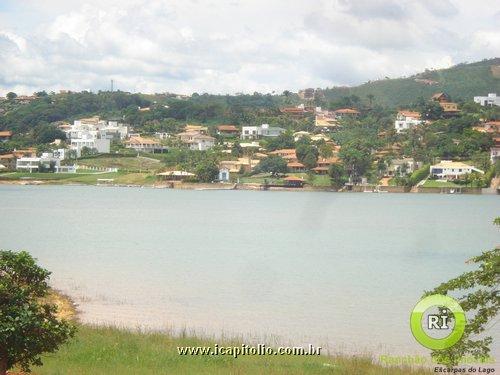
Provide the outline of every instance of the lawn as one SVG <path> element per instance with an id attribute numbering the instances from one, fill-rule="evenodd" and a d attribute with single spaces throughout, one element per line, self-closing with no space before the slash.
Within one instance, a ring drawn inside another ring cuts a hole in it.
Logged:
<path id="1" fill-rule="evenodd" d="M 459 185 L 451 181 L 444 181 L 432 180 L 428 180 L 421 186 L 423 187 L 442 188 L 451 188 L 466 187 L 463 185 Z"/>
<path id="2" fill-rule="evenodd" d="M 418 374 L 431 374 L 429 372 L 398 368 L 385 368 L 373 364 L 370 358 L 354 357 L 273 355 L 261 356 L 240 356 L 236 359 L 231 356 L 213 355 L 179 355 L 177 350 L 179 346 L 213 346 L 216 341 L 190 337 L 183 335 L 179 337 L 160 333 L 141 333 L 107 327 L 98 328 L 83 325 L 79 327 L 76 337 L 54 354 L 43 356 L 43 366 L 34 368 L 34 373 L 42 375 L 46 374 L 57 375 L 69 374 L 76 375 L 91 374 L 95 375 L 170 374 L 339 374 L 385 374 L 389 375 Z M 242 346 L 239 342 L 225 341 L 218 346 Z"/>
<path id="3" fill-rule="evenodd" d="M 100 173 L 32 173 L 18 172 L 8 173 L 0 175 L 0 179 L 9 180 L 37 180 L 49 182 L 61 183 L 65 184 L 69 183 L 88 184 L 97 184 L 99 179 L 114 179 L 113 183 L 129 185 L 152 185 L 156 180 L 154 173 L 130 173 L 119 171 L 120 172 Z"/>
<path id="4" fill-rule="evenodd" d="M 107 168 L 116 168 L 128 170 L 148 170 L 155 171 L 163 167 L 163 164 L 158 160 L 147 157 L 140 156 L 138 157 L 118 157 L 106 156 L 104 157 L 100 157 L 79 159 L 77 162 L 79 165 L 83 165 L 92 167 Z"/>

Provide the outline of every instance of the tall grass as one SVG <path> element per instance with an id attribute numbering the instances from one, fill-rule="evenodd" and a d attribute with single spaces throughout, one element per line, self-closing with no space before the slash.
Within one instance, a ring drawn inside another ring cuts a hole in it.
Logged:
<path id="1" fill-rule="evenodd" d="M 161 333 L 142 333 L 107 327 L 94 327 L 81 325 L 75 338 L 56 353 L 43 357 L 44 366 L 33 369 L 35 374 L 85 375 L 90 374 L 94 375 L 179 374 L 358 374 L 386 374 L 390 375 L 409 374 L 429 374 L 423 370 L 412 371 L 408 368 L 386 368 L 373 364 L 371 359 L 363 357 L 299 356 L 240 356 L 236 359 L 230 356 L 179 356 L 177 350 L 177 346 L 205 346 L 214 345 L 213 341 L 183 335 L 179 337 Z M 239 344 L 226 342 L 225 345 L 233 346 Z"/>

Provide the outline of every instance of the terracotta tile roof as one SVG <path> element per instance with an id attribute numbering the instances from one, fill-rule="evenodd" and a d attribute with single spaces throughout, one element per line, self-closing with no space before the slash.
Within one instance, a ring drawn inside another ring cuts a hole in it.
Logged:
<path id="1" fill-rule="evenodd" d="M 3 154 L 5 155 L 0 155 L 0 159 L 11 159 L 15 158 L 14 154 Z"/>
<path id="2" fill-rule="evenodd" d="M 334 111 L 335 113 L 346 114 L 359 114 L 360 112 L 354 109 L 350 108 L 342 108 Z"/>
<path id="3" fill-rule="evenodd" d="M 11 137 L 13 133 L 11 132 L 13 131 L 0 131 L 0 137 Z"/>
<path id="4" fill-rule="evenodd" d="M 287 165 L 287 167 L 296 168 L 303 168 L 305 167 L 302 163 L 298 162 L 289 162 Z"/>
<path id="5" fill-rule="evenodd" d="M 239 130 L 236 126 L 232 125 L 218 125 L 217 128 L 217 130 L 221 131 L 234 132 L 238 132 Z"/>
<path id="6" fill-rule="evenodd" d="M 418 112 L 406 110 L 401 110 L 397 113 L 399 114 L 403 115 L 402 116 L 414 118 L 419 119 L 421 116 L 422 115 Z"/>

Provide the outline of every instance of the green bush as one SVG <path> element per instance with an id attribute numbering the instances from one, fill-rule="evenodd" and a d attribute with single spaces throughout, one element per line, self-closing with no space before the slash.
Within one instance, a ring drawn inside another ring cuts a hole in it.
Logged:
<path id="1" fill-rule="evenodd" d="M 424 179 L 429 175 L 430 169 L 430 164 L 425 164 L 420 168 L 418 169 L 413 172 L 409 179 L 409 184 L 410 186 L 414 186 Z"/>

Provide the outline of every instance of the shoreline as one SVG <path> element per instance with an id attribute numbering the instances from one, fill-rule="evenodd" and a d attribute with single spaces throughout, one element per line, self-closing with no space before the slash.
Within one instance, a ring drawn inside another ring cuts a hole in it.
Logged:
<path id="1" fill-rule="evenodd" d="M 62 359 L 68 352 L 67 346 L 75 345 L 74 339 L 81 334 L 83 339 L 79 337 L 77 346 L 86 345 L 92 345 L 96 351 L 104 349 L 95 347 L 95 338 L 119 336 L 128 344 L 138 340 L 144 345 L 150 338 L 156 342 L 159 338 L 166 340 L 173 345 L 185 344 L 186 339 L 191 346 L 195 342 L 199 345 L 219 345 L 223 347 L 258 346 L 256 342 L 245 343 L 243 337 L 237 335 L 228 337 L 223 334 L 219 337 L 211 335 L 200 334 L 185 328 L 177 333 L 171 330 L 145 329 L 140 327 L 124 326 L 118 324 L 90 323 L 82 321 L 79 317 L 81 313 L 78 308 L 78 304 L 67 294 L 58 289 L 52 288 L 46 300 L 56 305 L 58 309 L 58 318 L 70 321 L 77 326 L 76 336 L 67 344 L 61 355 Z M 347 353 L 340 351 L 333 351 L 329 348 L 322 347 L 323 351 L 316 356 L 321 362 L 321 367 L 337 366 L 337 362 L 343 366 L 366 367 L 377 373 L 393 374 L 430 374 L 430 367 L 422 364 L 396 363 L 385 363 L 373 353 Z M 307 357 L 288 355 L 283 357 L 286 362 L 288 357 L 293 361 L 302 358 L 307 361 Z M 264 366 L 266 361 L 265 357 L 253 356 L 249 359 L 259 361 L 260 357 Z M 279 345 L 276 343 L 265 343 L 264 346 L 276 349 Z M 290 342 L 283 347 L 306 347 Z M 58 352 L 50 356 L 53 361 L 64 361 L 64 359 L 57 360 Z M 89 336 L 93 339 L 89 342 L 85 342 Z M 119 345 L 113 339 L 113 346 Z"/>
<path id="2" fill-rule="evenodd" d="M 379 194 L 383 193 L 396 194 L 442 194 L 459 195 L 463 194 L 472 195 L 498 195 L 499 193 L 487 188 L 477 188 L 465 187 L 459 191 L 455 188 L 424 187 L 410 188 L 402 186 L 359 185 L 353 186 L 353 190 L 337 190 L 331 187 L 308 186 L 300 187 L 279 187 L 275 186 L 263 189 L 261 184 L 235 183 L 170 183 L 148 184 L 142 185 L 138 184 L 84 183 L 68 182 L 70 183 L 62 183 L 58 180 L 9 180 L 0 178 L 0 185 L 42 186 L 40 185 L 61 186 L 86 186 L 109 187 L 132 188 L 168 189 L 181 190 L 215 191 L 228 190 L 263 191 L 309 192 L 348 193 L 366 193 Z"/>

